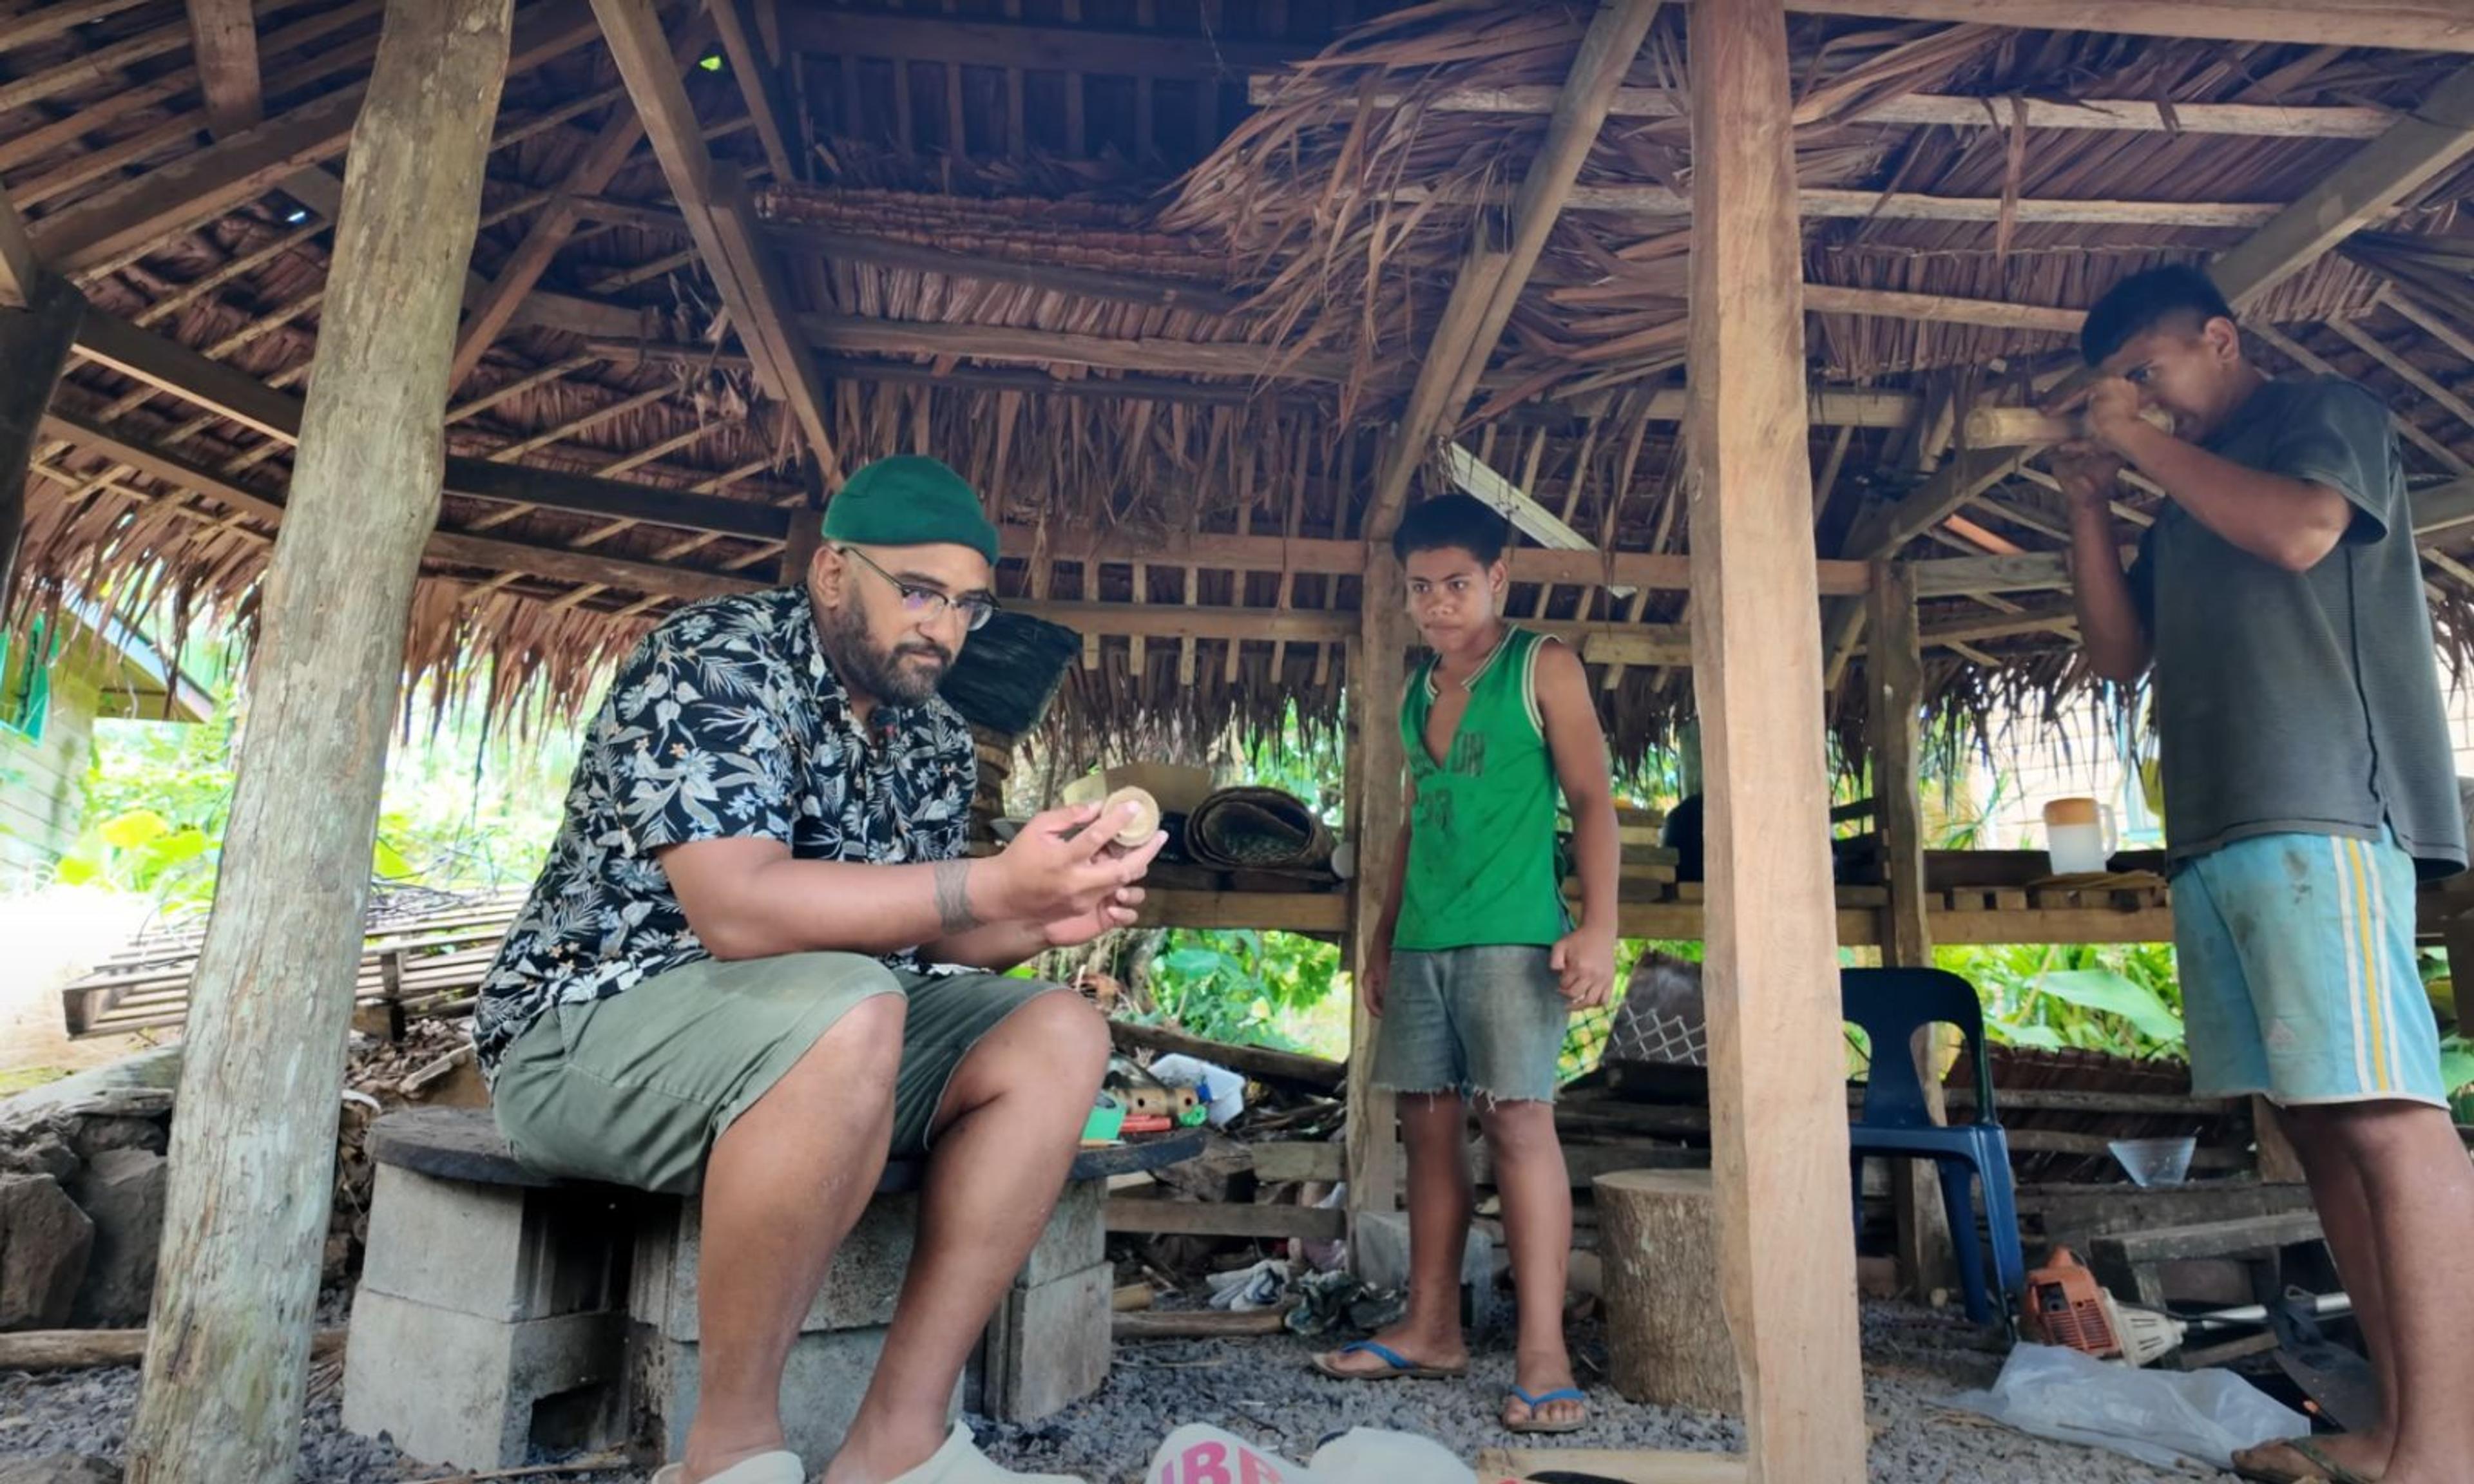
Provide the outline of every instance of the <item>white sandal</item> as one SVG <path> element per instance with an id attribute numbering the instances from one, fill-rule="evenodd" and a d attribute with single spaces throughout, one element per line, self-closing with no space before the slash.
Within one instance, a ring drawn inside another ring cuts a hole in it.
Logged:
<path id="1" fill-rule="evenodd" d="M 1088 1480 L 1062 1474 L 1028 1474 L 1007 1471 L 987 1458 L 978 1448 L 967 1425 L 958 1422 L 942 1446 L 927 1461 L 898 1476 L 891 1484 L 1088 1484 Z"/>
<path id="2" fill-rule="evenodd" d="M 778 1449 L 750 1457 L 704 1480 L 702 1484 L 808 1484 L 808 1475 L 797 1454 Z M 683 1484 L 684 1465 L 673 1463 L 664 1467 L 653 1475 L 652 1484 Z"/>

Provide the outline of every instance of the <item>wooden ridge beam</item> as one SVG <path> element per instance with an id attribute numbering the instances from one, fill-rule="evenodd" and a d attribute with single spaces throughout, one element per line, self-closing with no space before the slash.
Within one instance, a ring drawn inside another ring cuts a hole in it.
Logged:
<path id="1" fill-rule="evenodd" d="M 721 297 L 764 389 L 789 410 L 832 488 L 838 485 L 840 472 L 824 404 L 822 385 L 809 347 L 793 324 L 792 305 L 768 246 L 761 238 L 742 179 L 716 163 L 704 140 L 703 130 L 683 86 L 651 0 L 591 0 L 605 36 L 700 257 Z"/>
<path id="2" fill-rule="evenodd" d="M 2219 256 L 2209 267 L 2211 276 L 2238 309 L 2288 276 L 2314 262 L 2352 233 L 2388 213 L 2474 150 L 2474 65 L 2468 65 L 2440 84 L 2411 113 L 2321 180 L 2243 243 Z M 2459 5 L 2460 25 L 2474 38 L 2474 12 Z M 2349 32 L 2332 29 L 2323 35 L 2346 36 L 2348 44 L 2365 44 Z"/>
<path id="3" fill-rule="evenodd" d="M 343 154 L 368 85 L 362 81 L 217 141 L 209 147 L 102 192 L 34 225 L 33 236 L 39 254 L 61 272 L 75 274 L 102 268 L 166 237 L 224 213 L 302 169 Z M 591 42 L 596 32 L 584 0 L 557 0 L 518 21 L 509 74 L 523 72 Z"/>
<path id="4" fill-rule="evenodd" d="M 1798 116 L 1800 124 L 2008 129 L 2018 120 L 2030 130 L 2149 132 L 2267 137 L 2369 139 L 2377 136 L 2397 120 L 2394 109 L 2353 106 L 2311 107 L 2172 102 L 2122 98 L 2073 99 L 1908 94 L 1861 105 L 1846 113 L 1824 117 Z M 1417 101 L 1429 111 L 1507 114 L 1549 113 L 1557 88 L 1535 84 L 1492 88 L 1467 86 Z M 1618 118 L 1665 119 L 1681 117 L 1683 103 L 1666 89 L 1652 87 L 1618 88 L 1610 114 Z M 1283 79 L 1260 74 L 1249 80 L 1249 100 L 1259 107 L 1275 99 Z M 1406 93 L 1378 93 L 1372 107 L 1395 108 L 1410 99 Z"/>
<path id="5" fill-rule="evenodd" d="M 261 121 L 263 109 L 257 39 L 250 0 L 185 0 L 196 61 L 212 131 L 219 135 L 237 132 Z"/>
<path id="6" fill-rule="evenodd" d="M 2474 14 L 2457 0 L 1788 0 L 1789 9 L 1798 12 L 2235 41 L 2474 52 Z"/>

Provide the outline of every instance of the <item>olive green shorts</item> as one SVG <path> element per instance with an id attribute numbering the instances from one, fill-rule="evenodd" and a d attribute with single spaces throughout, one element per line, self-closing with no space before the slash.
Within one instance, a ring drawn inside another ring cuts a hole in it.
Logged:
<path id="1" fill-rule="evenodd" d="M 925 1155 L 946 1086 L 971 1049 L 1020 1006 L 1058 986 L 983 972 L 934 975 L 896 970 L 861 954 L 817 952 L 751 960 L 702 960 L 647 979 L 617 995 L 583 1004 L 556 1004 L 511 1044 L 501 1061 L 492 1094 L 497 1121 L 520 1161 L 543 1173 L 678 1194 L 695 1191 L 716 1140 L 852 1008 L 874 994 L 903 994 L 908 1002 L 894 1099 L 893 1160 Z"/>

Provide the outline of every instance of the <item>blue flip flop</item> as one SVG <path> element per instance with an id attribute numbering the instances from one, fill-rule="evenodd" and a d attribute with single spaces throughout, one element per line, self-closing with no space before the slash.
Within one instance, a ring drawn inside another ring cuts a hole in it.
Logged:
<path id="1" fill-rule="evenodd" d="M 1531 1409 L 1531 1421 L 1516 1424 L 1507 1421 L 1503 1424 L 1509 1432 L 1521 1435 L 1547 1435 L 1565 1434 L 1581 1430 L 1589 1424 L 1588 1417 L 1562 1423 L 1540 1423 L 1536 1420 L 1538 1414 L 1546 1404 L 1566 1400 L 1587 1403 L 1587 1394 L 1578 1388 L 1560 1388 L 1534 1395 L 1516 1384 L 1509 1389 L 1507 1400 L 1517 1399 Z"/>
<path id="2" fill-rule="evenodd" d="M 1411 1360 L 1389 1347 L 1371 1340 L 1345 1344 L 1333 1356 L 1316 1355 L 1311 1362 L 1320 1374 L 1339 1379 L 1357 1381 L 1378 1381 L 1404 1378 L 1456 1379 L 1467 1376 L 1467 1366 L 1455 1369 L 1429 1366 Z M 1367 1352 L 1382 1360 L 1388 1369 L 1380 1372 L 1364 1372 L 1343 1369 L 1333 1363 L 1334 1356 L 1346 1356 Z"/>

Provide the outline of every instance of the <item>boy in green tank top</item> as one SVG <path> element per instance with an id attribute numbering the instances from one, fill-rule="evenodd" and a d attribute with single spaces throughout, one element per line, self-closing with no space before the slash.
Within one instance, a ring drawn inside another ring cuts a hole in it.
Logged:
<path id="1" fill-rule="evenodd" d="M 1492 1150 L 1518 1299 L 1517 1358 L 1502 1424 L 1513 1432 L 1572 1432 L 1586 1424 L 1586 1399 L 1573 1380 L 1562 1322 L 1572 1222 L 1571 1188 L 1552 1116 L 1557 1065 L 1569 1014 L 1606 1004 L 1613 978 L 1618 843 L 1604 738 L 1581 659 L 1560 642 L 1504 623 L 1506 519 L 1492 508 L 1456 493 L 1413 507 L 1393 538 L 1418 630 L 1434 656 L 1410 676 L 1401 712 L 1408 806 L 1379 940 L 1393 951 L 1364 966 L 1358 992 L 1380 1021 L 1372 1079 L 1397 1094 L 1406 1155 L 1412 1269 L 1407 1318 L 1375 1338 L 1317 1358 L 1324 1374 L 1352 1380 L 1466 1375 L 1468 1355 L 1459 1321 L 1458 1285 L 1473 1197 L 1463 1132 L 1474 1100 Z M 1572 816 L 1584 908 L 1575 927 L 1562 895 L 1556 857 L 1558 788 Z"/>

